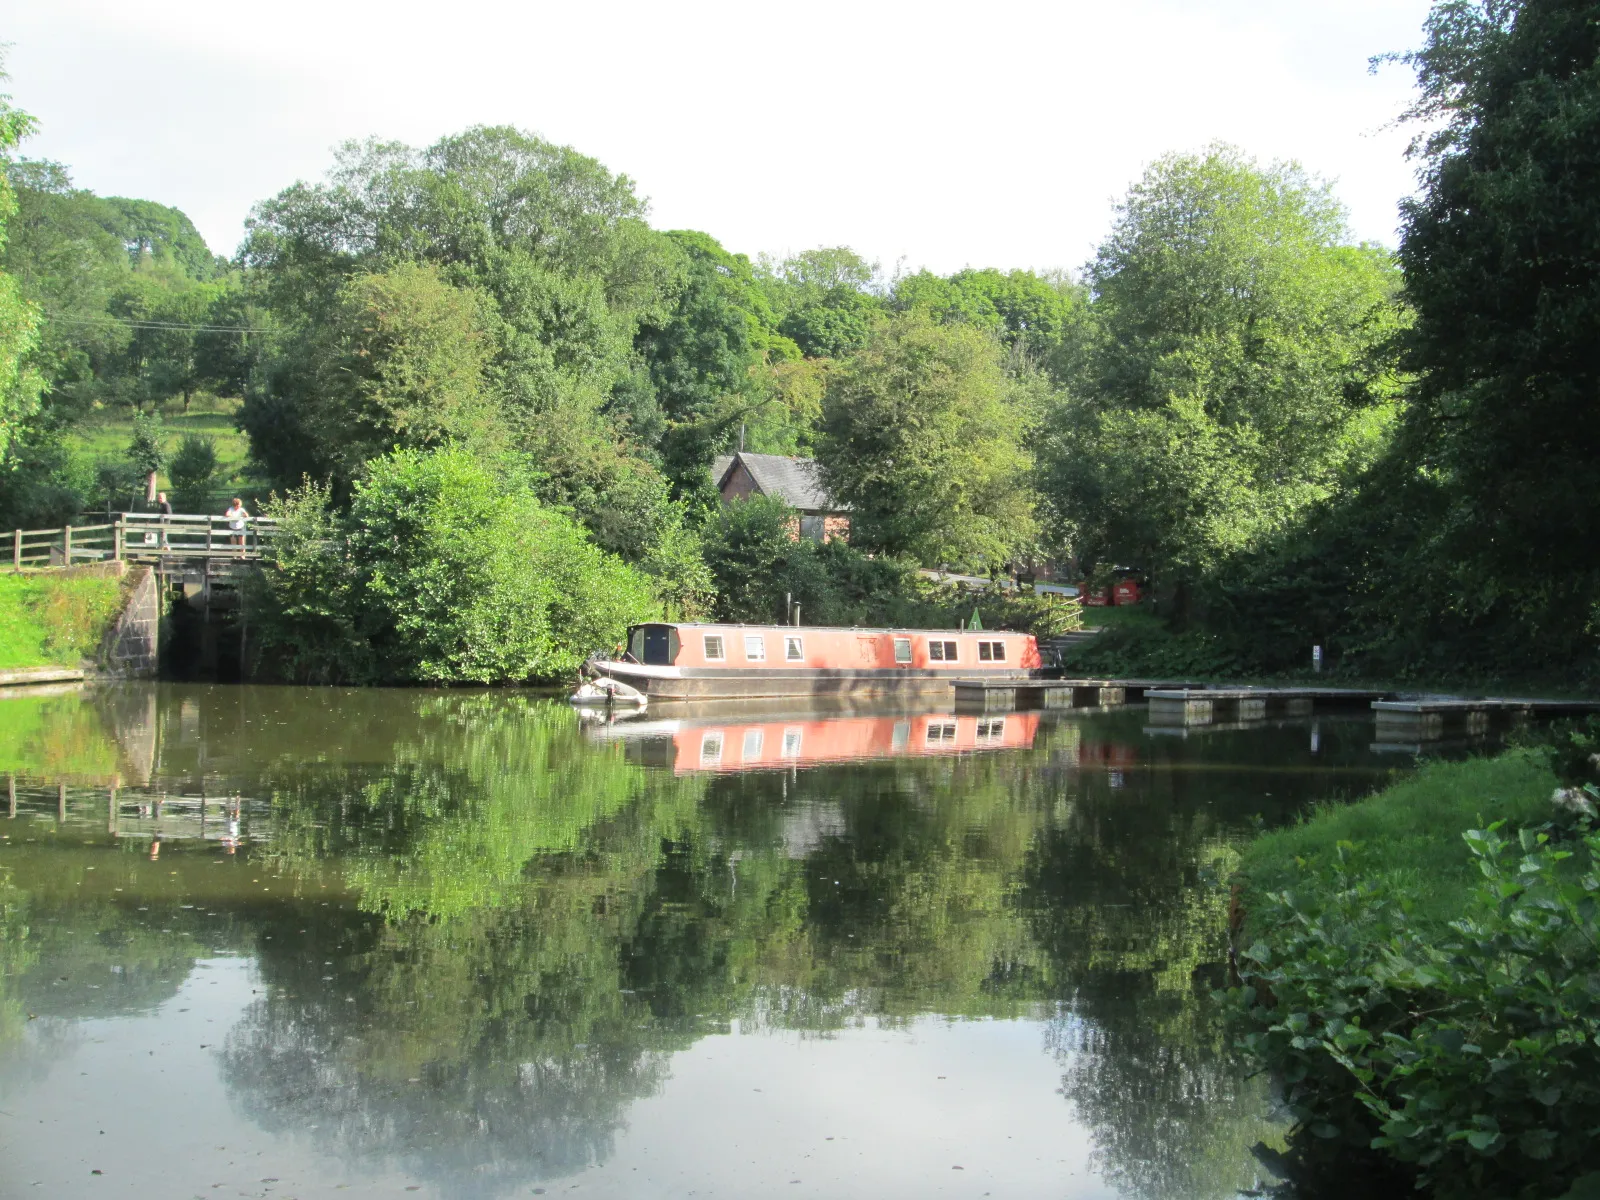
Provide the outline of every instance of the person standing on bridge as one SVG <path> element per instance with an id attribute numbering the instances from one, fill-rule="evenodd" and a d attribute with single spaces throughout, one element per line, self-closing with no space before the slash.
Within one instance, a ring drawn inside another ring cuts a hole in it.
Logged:
<path id="1" fill-rule="evenodd" d="M 228 522 L 233 534 L 234 543 L 239 549 L 242 558 L 246 542 L 246 529 L 250 515 L 244 506 L 241 498 L 235 497 L 224 515 Z"/>
<path id="2" fill-rule="evenodd" d="M 173 509 L 166 493 L 162 491 L 157 493 L 157 513 L 161 517 L 160 536 L 160 547 L 164 552 L 170 548 L 168 533 L 168 520 L 173 514 Z"/>

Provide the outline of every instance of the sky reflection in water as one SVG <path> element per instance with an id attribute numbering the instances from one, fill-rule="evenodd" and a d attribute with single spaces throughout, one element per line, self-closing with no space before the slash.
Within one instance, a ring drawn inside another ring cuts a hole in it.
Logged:
<path id="1" fill-rule="evenodd" d="M 1227 879 L 1242 839 L 1324 797 L 1362 795 L 1407 762 L 1373 754 L 1369 721 L 1320 719 L 1303 721 L 1178 737 L 1145 730 L 1143 710 L 965 716 L 947 712 L 711 713 L 584 729 L 566 706 L 515 694 L 153 686 L 0 701 L 0 772 L 14 776 L 15 816 L 0 821 L 0 1195 L 422 1195 L 490 1197 L 571 1191 L 617 1197 L 786 1194 L 832 1196 L 1229 1196 L 1256 1180 L 1249 1145 L 1276 1133 L 1262 1081 L 1241 1081 L 1215 1021 Z"/>

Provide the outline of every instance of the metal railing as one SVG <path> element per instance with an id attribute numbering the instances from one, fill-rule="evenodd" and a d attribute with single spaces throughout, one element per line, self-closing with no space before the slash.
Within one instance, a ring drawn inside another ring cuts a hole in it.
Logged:
<path id="1" fill-rule="evenodd" d="M 110 523 L 81 526 L 66 526 L 45 530 L 14 530 L 11 535 L 10 556 L 12 569 L 60 567 L 107 561 L 154 562 L 211 559 L 260 560 L 264 548 L 278 532 L 276 520 L 251 516 L 240 531 L 225 516 L 182 514 L 121 513 Z"/>

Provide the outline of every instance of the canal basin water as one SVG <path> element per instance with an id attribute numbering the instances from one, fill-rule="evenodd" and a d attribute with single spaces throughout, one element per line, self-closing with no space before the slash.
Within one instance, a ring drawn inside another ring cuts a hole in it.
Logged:
<path id="1" fill-rule="evenodd" d="M 1142 709 L 967 716 L 950 711 L 710 711 L 586 726 L 564 705 L 516 693 L 133 685 L 0 702 L 0 771 L 9 781 L 0 832 L 0 1195 L 747 1196 L 1233 1196 L 1262 1182 L 1250 1146 L 1282 1135 L 1264 1079 L 1248 1079 L 1228 1051 L 1211 992 L 1223 979 L 1226 877 L 1253 830 L 1379 786 L 1411 760 L 1373 751 L 1370 720 L 1318 718 L 1212 731 L 1147 729 Z"/>

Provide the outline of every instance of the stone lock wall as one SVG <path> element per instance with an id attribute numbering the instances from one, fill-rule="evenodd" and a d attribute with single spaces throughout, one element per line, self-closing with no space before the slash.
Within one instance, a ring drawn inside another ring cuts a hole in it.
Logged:
<path id="1" fill-rule="evenodd" d="M 147 564 L 130 568 L 125 580 L 123 608 L 106 635 L 100 655 L 102 669 L 110 674 L 138 678 L 155 677 L 159 668 L 159 644 L 161 613 L 160 592 L 155 570 Z"/>

